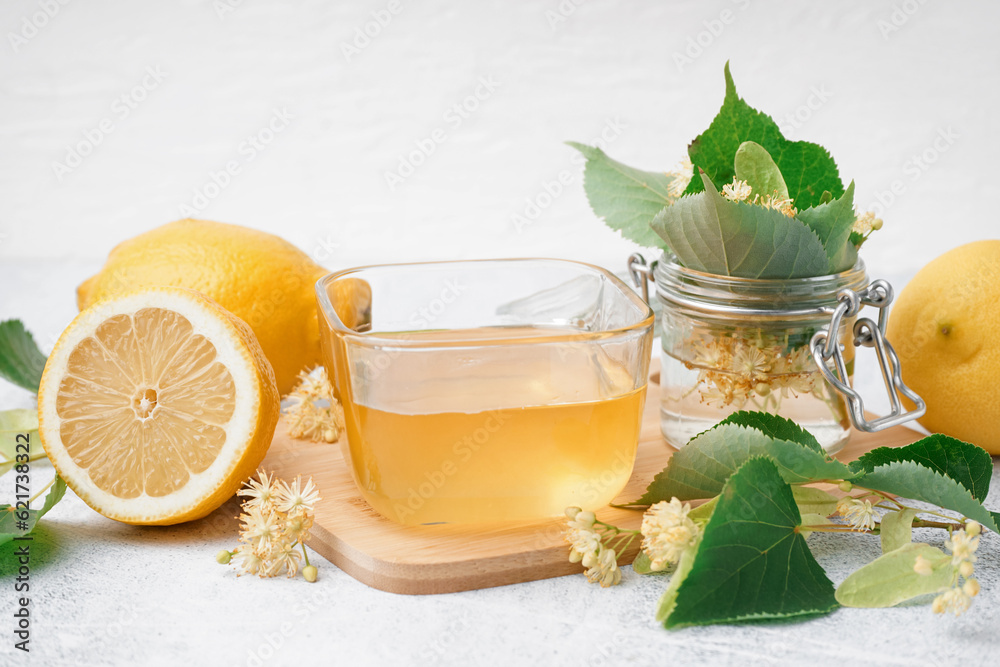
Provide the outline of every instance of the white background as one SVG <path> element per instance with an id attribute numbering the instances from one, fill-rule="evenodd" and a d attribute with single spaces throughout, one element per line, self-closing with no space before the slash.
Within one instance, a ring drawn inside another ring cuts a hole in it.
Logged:
<path id="1" fill-rule="evenodd" d="M 738 90 L 750 104 L 773 115 L 790 138 L 816 141 L 831 150 L 845 180 L 856 179 L 859 204 L 880 204 L 885 226 L 862 251 L 872 273 L 902 285 L 920 267 L 952 246 L 998 235 L 997 110 L 1000 106 L 999 4 L 995 2 L 767 2 L 763 0 L 700 2 L 404 2 L 383 28 L 373 22 L 373 11 L 386 16 L 387 2 L 189 2 L 176 3 L 4 1 L 0 20 L 0 319 L 22 317 L 47 349 L 75 312 L 75 286 L 98 268 L 112 245 L 180 216 L 185 205 L 204 217 L 280 233 L 330 268 L 410 260 L 549 255 L 595 262 L 619 271 L 632 247 L 594 218 L 582 193 L 580 170 L 564 140 L 591 142 L 606 131 L 610 155 L 640 168 L 667 169 L 684 156 L 687 143 L 708 126 L 723 98 L 722 64 L 730 58 Z M 431 662 L 549 661 L 600 664 L 606 654 L 642 659 L 781 664 L 872 650 L 883 664 L 945 664 L 960 653 L 968 666 L 983 661 L 996 633 L 983 623 L 998 603 L 994 558 L 983 567 L 983 615 L 949 621 L 933 618 L 926 606 L 874 612 L 844 610 L 816 624 L 663 633 L 648 618 L 663 583 L 627 575 L 623 588 L 598 591 L 577 577 L 438 598 L 402 598 L 371 591 L 326 564 L 321 585 L 328 601 L 283 642 L 280 665 L 324 649 L 323 657 L 377 662 L 420 653 Z M 234 526 L 221 520 L 156 532 L 106 522 L 73 498 L 56 507 L 46 534 L 57 555 L 39 576 L 37 647 L 52 663 L 73 658 L 79 665 L 131 658 L 166 662 L 194 650 L 213 664 L 247 664 L 247 650 L 308 598 L 297 582 L 234 580 L 211 561 L 215 550 L 233 541 Z M 385 178 L 439 127 L 446 133 L 414 173 L 392 189 Z M 878 551 L 848 562 L 839 541 L 821 541 L 816 551 L 836 578 Z M 244 142 L 267 127 L 276 109 L 292 118 L 252 160 Z M 1 407 L 31 406 L 29 395 L 4 384 Z M 226 187 L 214 189 L 212 177 L 233 160 L 240 170 Z M 366 27 L 376 35 L 349 57 L 344 54 Z M 462 104 L 477 107 L 458 123 L 450 109 Z M 499 85 L 472 98 L 483 78 Z M 451 644 L 446 652 L 427 651 L 433 640 Z"/>

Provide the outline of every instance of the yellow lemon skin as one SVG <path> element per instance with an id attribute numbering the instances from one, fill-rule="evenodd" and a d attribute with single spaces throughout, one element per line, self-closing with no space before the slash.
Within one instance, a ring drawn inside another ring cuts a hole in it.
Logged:
<path id="1" fill-rule="evenodd" d="M 193 219 L 185 219 L 164 225 L 125 241 L 113 248 L 102 270 L 80 285 L 77 291 L 77 305 L 82 310 L 99 301 L 137 289 L 153 286 L 174 286 L 197 290 L 220 304 L 223 308 L 249 324 L 272 367 L 280 394 L 286 394 L 295 386 L 297 373 L 320 363 L 319 332 L 313 286 L 327 271 L 294 246 L 276 236 L 236 225 Z"/>
<path id="2" fill-rule="evenodd" d="M 1000 454 L 1000 395 L 996 389 L 1000 374 L 1000 345 L 996 342 L 1000 328 L 1000 239 L 972 242 L 948 252 L 926 265 L 902 291 L 890 314 L 887 335 L 899 355 L 903 381 L 927 402 L 927 413 L 919 422 L 930 431 L 945 434 L 982 447 L 994 455 Z"/>

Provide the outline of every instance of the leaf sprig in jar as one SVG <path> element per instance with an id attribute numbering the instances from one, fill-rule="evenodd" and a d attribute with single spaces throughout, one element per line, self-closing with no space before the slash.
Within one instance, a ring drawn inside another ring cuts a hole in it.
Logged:
<path id="1" fill-rule="evenodd" d="M 678 447 L 733 412 L 754 409 L 790 418 L 814 433 L 829 453 L 841 449 L 853 425 L 871 431 L 918 416 L 900 409 L 897 392 L 912 393 L 901 383 L 894 353 L 884 340 L 884 319 L 855 321 L 864 302 L 884 310 L 892 299 L 891 286 L 879 280 L 869 286 L 867 270 L 857 251 L 883 223 L 872 213 L 855 209 L 853 181 L 845 187 L 830 152 L 815 143 L 787 140 L 771 117 L 750 107 L 737 93 L 727 63 L 725 100 L 713 122 L 688 146 L 688 160 L 671 172 L 642 172 L 611 159 L 599 148 L 570 142 L 586 157 L 584 187 L 593 211 L 611 227 L 642 246 L 662 249 L 662 258 L 649 265 L 637 254 L 629 262 L 634 278 L 644 273 L 656 284 L 656 298 L 662 303 L 661 428 L 668 442 Z M 877 346 L 894 414 L 880 423 L 867 421 L 861 399 L 851 388 L 855 345 Z"/>

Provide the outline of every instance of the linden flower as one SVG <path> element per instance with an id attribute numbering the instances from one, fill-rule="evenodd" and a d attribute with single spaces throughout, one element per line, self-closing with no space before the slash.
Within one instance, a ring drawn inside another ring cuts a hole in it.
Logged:
<path id="1" fill-rule="evenodd" d="M 958 616 L 968 610 L 971 604 L 971 596 L 967 594 L 964 588 L 957 587 L 948 590 L 935 598 L 932 604 L 932 608 L 933 612 L 938 614 L 951 612 Z"/>
<path id="2" fill-rule="evenodd" d="M 279 511 L 289 513 L 301 508 L 311 511 L 321 498 L 317 489 L 310 477 L 303 486 L 300 475 L 290 484 L 286 485 L 282 483 L 276 486 L 275 505 Z"/>
<path id="3" fill-rule="evenodd" d="M 875 519 L 877 514 L 870 501 L 866 500 L 862 501 L 848 497 L 844 497 L 838 501 L 837 508 L 837 513 L 845 517 L 850 525 L 856 529 L 861 530 L 871 530 L 876 526 Z"/>
<path id="4" fill-rule="evenodd" d="M 289 422 L 289 435 L 294 438 L 311 440 L 317 442 L 335 443 L 338 439 L 344 427 L 344 417 L 343 408 L 333 395 L 333 389 L 328 379 L 325 368 L 320 367 L 311 373 L 303 372 L 299 374 L 299 383 L 286 398 L 292 402 L 283 412 Z"/>
<path id="5" fill-rule="evenodd" d="M 592 567 L 597 563 L 601 546 L 601 536 L 593 527 L 596 518 L 593 512 L 587 512 L 573 506 L 565 511 L 570 520 L 568 524 L 569 528 L 566 537 L 571 546 L 568 560 L 572 563 L 581 562 L 586 569 Z"/>
<path id="6" fill-rule="evenodd" d="M 693 174 L 693 166 L 689 159 L 685 158 L 672 170 L 666 173 L 672 178 L 667 187 L 668 194 L 671 198 L 676 199 L 681 197 L 689 184 Z"/>
<path id="7" fill-rule="evenodd" d="M 931 562 L 922 556 L 918 554 L 913 568 L 916 573 L 922 576 L 929 576 L 933 573 Z"/>
<path id="8" fill-rule="evenodd" d="M 752 188 L 746 181 L 738 180 L 735 176 L 732 183 L 723 186 L 722 194 L 726 198 L 735 202 L 743 202 L 749 199 L 752 193 Z"/>
<path id="9" fill-rule="evenodd" d="M 289 578 L 294 577 L 298 570 L 300 560 L 302 555 L 295 547 L 293 543 L 287 540 L 283 540 L 275 545 L 269 555 L 266 576 L 276 576 L 286 571 Z"/>
<path id="10" fill-rule="evenodd" d="M 251 507 L 268 508 L 273 503 L 275 494 L 274 475 L 269 476 L 265 471 L 257 470 L 259 481 L 252 478 L 246 483 L 250 488 L 241 488 L 236 495 L 248 497 L 250 499 L 242 504 L 247 508 Z"/>
<path id="11" fill-rule="evenodd" d="M 770 363 L 765 355 L 760 349 L 750 346 L 740 346 L 733 358 L 733 370 L 746 377 L 754 379 L 765 376 L 770 367 Z"/>
<path id="12" fill-rule="evenodd" d="M 858 214 L 851 231 L 864 236 L 873 231 L 879 230 L 883 226 L 883 221 L 875 216 L 873 212 L 869 211 L 859 215 Z"/>
<path id="13" fill-rule="evenodd" d="M 598 583 L 603 587 L 608 587 L 616 585 L 621 582 L 621 573 L 618 567 L 616 555 L 614 549 L 606 548 L 601 545 L 595 562 L 589 567 L 585 573 L 587 578 L 590 583 Z"/>
<path id="14" fill-rule="evenodd" d="M 684 551 L 696 541 L 700 529 L 688 516 L 691 508 L 689 504 L 683 504 L 675 496 L 670 502 L 662 501 L 653 505 L 644 516 L 640 531 L 643 536 L 642 548 L 650 559 L 650 570 L 661 571 L 669 565 L 677 562 Z"/>
<path id="15" fill-rule="evenodd" d="M 240 519 L 244 522 L 241 532 L 241 537 L 249 544 L 253 546 L 268 549 L 273 541 L 278 539 L 282 533 L 278 516 L 275 512 L 268 510 L 264 511 L 259 507 L 249 507 L 249 513 L 241 515 Z"/>
<path id="16" fill-rule="evenodd" d="M 306 542 L 311 536 L 309 530 L 313 525 L 314 521 L 313 516 L 303 509 L 299 509 L 289 515 L 285 523 L 284 530 L 284 535 L 293 541 Z"/>
<path id="17" fill-rule="evenodd" d="M 259 574 L 265 566 L 263 558 L 247 543 L 238 547 L 232 554 L 232 561 L 240 571 L 240 574 Z"/>
<path id="18" fill-rule="evenodd" d="M 945 546 L 952 552 L 952 565 L 959 566 L 964 562 L 975 563 L 977 557 L 973 554 L 978 548 L 980 538 L 978 533 L 980 524 L 970 521 L 965 530 L 958 530 L 953 533 L 950 539 L 945 542 Z M 976 528 L 969 528 L 973 523 Z"/>
<path id="19" fill-rule="evenodd" d="M 309 530 L 315 522 L 311 511 L 320 498 L 311 478 L 303 484 L 300 476 L 289 485 L 260 470 L 257 480 L 250 480 L 238 495 L 250 497 L 242 502 L 243 512 L 240 516 L 240 544 L 234 551 L 222 550 L 215 556 L 219 564 L 234 564 L 241 574 L 248 573 L 271 578 L 283 572 L 292 578 L 299 570 L 300 558 L 305 560 L 304 577 L 311 582 L 316 580 L 316 568 L 310 565 L 304 544 L 310 537 Z"/>

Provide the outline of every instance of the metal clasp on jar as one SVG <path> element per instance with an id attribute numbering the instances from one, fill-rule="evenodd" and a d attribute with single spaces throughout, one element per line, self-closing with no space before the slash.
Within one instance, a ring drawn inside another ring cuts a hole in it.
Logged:
<path id="1" fill-rule="evenodd" d="M 889 305 L 893 299 L 893 289 L 885 280 L 876 280 L 859 293 L 847 288 L 838 293 L 838 304 L 833 312 L 828 329 L 818 331 L 811 339 L 810 348 L 815 362 L 829 383 L 845 397 L 849 405 L 851 420 L 857 429 L 867 432 L 875 432 L 919 418 L 927 411 L 925 401 L 902 382 L 899 357 L 885 336 Z M 856 347 L 864 346 L 875 349 L 884 383 L 892 408 L 890 414 L 871 420 L 866 418 L 863 399 L 847 382 L 848 375 L 838 336 L 844 318 L 854 317 L 866 304 L 879 309 L 878 323 L 869 318 L 857 318 L 853 328 L 853 342 Z M 916 406 L 908 412 L 901 405 L 900 393 Z M 834 360 L 834 371 L 828 367 L 827 361 Z"/>
<path id="2" fill-rule="evenodd" d="M 810 343 L 810 350 L 816 364 L 828 382 L 846 398 L 852 424 L 860 431 L 877 432 L 921 417 L 926 411 L 925 401 L 903 383 L 897 354 L 885 336 L 889 305 L 893 299 L 893 289 L 887 281 L 875 280 L 860 292 L 845 288 L 837 294 L 837 307 L 832 309 L 825 307 L 817 310 L 817 314 L 832 313 L 829 327 L 815 332 Z M 854 318 L 866 304 L 879 309 L 878 323 L 868 318 L 856 319 L 853 329 L 853 342 L 856 347 L 864 346 L 875 349 L 884 383 L 892 408 L 890 414 L 870 420 L 866 417 L 863 398 L 850 386 L 849 376 L 839 340 L 839 334 L 845 318 Z M 639 252 L 629 256 L 628 269 L 631 279 L 649 303 L 648 282 L 655 282 L 653 276 L 657 262 L 648 263 Z M 900 393 L 916 406 L 908 411 L 903 408 Z M 829 368 L 828 363 L 832 358 L 834 369 Z"/>

